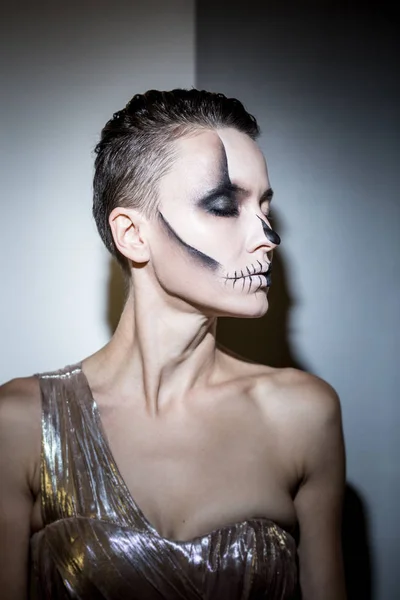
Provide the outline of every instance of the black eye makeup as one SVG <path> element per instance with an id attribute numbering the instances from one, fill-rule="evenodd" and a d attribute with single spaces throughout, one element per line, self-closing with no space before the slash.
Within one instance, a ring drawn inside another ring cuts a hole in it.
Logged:
<path id="1" fill-rule="evenodd" d="M 239 216 L 239 207 L 237 197 L 237 192 L 236 187 L 229 182 L 224 182 L 212 190 L 196 202 L 197 206 L 206 212 L 215 216 L 224 217 L 235 217 Z"/>
<path id="2" fill-rule="evenodd" d="M 239 201 L 237 197 L 237 191 L 232 190 L 218 197 L 211 197 L 207 196 L 207 198 L 203 199 L 198 203 L 203 210 L 212 215 L 222 217 L 238 217 L 240 213 Z M 267 203 L 264 199 L 260 204 L 260 209 L 263 215 L 270 221 L 272 220 L 270 203 L 269 199 Z"/>
<path id="3" fill-rule="evenodd" d="M 208 206 L 205 209 L 207 212 L 215 216 L 224 217 L 235 217 L 239 216 L 239 209 L 237 201 L 233 199 L 225 197 L 222 197 L 214 201 Z"/>
<path id="4" fill-rule="evenodd" d="M 222 147 L 219 169 L 220 181 L 217 185 L 195 201 L 198 208 L 209 214 L 217 217 L 236 218 L 240 216 L 240 207 L 242 200 L 251 196 L 250 191 L 232 182 L 228 170 L 227 156 L 224 147 Z M 273 195 L 273 190 L 268 187 L 262 194 L 259 200 L 259 206 L 262 213 L 266 219 L 270 220 L 270 205 Z"/>

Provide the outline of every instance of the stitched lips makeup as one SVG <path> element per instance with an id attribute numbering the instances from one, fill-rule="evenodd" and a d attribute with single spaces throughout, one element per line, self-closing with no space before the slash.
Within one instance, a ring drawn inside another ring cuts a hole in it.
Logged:
<path id="1" fill-rule="evenodd" d="M 263 268 L 262 262 L 258 261 L 258 268 L 253 264 L 245 269 L 236 271 L 232 274 L 228 274 L 225 278 L 225 284 L 231 284 L 234 289 L 236 285 L 240 285 L 242 291 L 250 292 L 253 286 L 253 291 L 258 291 L 264 287 L 270 287 L 272 282 L 271 275 L 272 267 L 272 263 Z"/>

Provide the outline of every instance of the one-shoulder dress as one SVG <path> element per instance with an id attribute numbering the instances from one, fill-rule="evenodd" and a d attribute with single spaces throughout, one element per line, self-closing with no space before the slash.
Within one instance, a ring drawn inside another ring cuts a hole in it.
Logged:
<path id="1" fill-rule="evenodd" d="M 217 529 L 189 541 L 179 541 L 162 537 L 146 518 L 132 497 L 118 469 L 101 423 L 99 411 L 80 363 L 57 371 L 38 375 L 42 398 L 41 493 L 41 509 L 44 527 L 31 537 L 30 557 L 31 575 L 31 598 L 49 599 L 112 600 L 209 600 L 292 600 L 297 597 L 298 577 L 296 542 L 290 534 L 267 518 L 252 518 Z"/>

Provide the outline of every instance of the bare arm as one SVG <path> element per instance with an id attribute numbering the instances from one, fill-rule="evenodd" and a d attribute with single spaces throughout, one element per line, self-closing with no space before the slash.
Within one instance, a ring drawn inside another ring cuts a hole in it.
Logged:
<path id="1" fill-rule="evenodd" d="M 341 542 L 342 508 L 345 485 L 345 454 L 342 427 L 340 401 L 334 390 L 326 382 L 311 376 L 304 376 L 298 392 L 302 395 L 298 432 L 303 459 L 302 471 L 304 477 L 295 499 L 295 504 L 300 530 L 300 540 L 298 549 L 302 600 L 346 600 L 345 582 Z"/>
<path id="2" fill-rule="evenodd" d="M 35 382 L 30 378 L 14 380 L 0 387 L 0 587 L 2 600 L 25 600 L 28 596 L 29 574 L 29 553 L 30 523 L 33 504 L 32 484 L 35 455 L 35 449 L 40 454 L 40 432 L 39 400 Z M 31 419 L 37 415 L 39 419 Z"/>

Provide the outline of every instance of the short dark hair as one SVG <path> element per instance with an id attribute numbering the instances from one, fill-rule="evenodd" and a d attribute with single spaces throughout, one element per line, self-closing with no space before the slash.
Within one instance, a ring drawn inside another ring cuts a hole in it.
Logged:
<path id="1" fill-rule="evenodd" d="M 193 89 L 175 89 L 171 91 L 150 90 L 143 94 L 136 94 L 122 110 L 115 113 L 102 130 L 100 140 L 94 149 L 96 154 L 93 187 L 93 215 L 100 235 L 106 247 L 118 261 L 125 271 L 129 272 L 128 263 L 116 248 L 108 221 L 111 212 L 116 206 L 133 207 L 143 211 L 147 216 L 152 216 L 157 206 L 157 188 L 159 180 L 170 169 L 174 159 L 173 141 L 202 128 L 213 129 L 220 127 L 233 127 L 256 140 L 260 132 L 256 119 L 246 111 L 242 103 L 236 99 L 228 98 L 223 94 Z"/>

